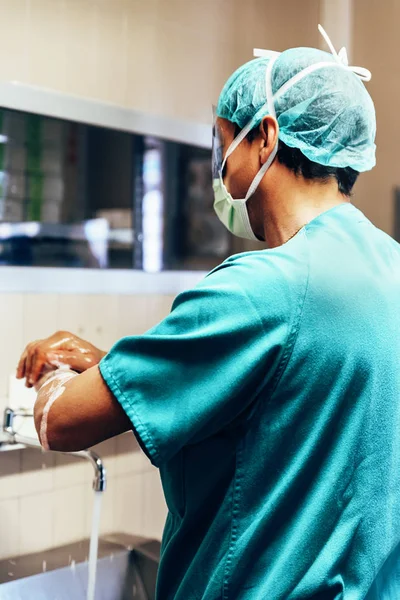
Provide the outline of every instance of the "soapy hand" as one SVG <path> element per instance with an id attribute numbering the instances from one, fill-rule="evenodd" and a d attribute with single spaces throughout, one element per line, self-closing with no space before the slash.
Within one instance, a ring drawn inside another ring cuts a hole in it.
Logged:
<path id="1" fill-rule="evenodd" d="M 17 369 L 17 378 L 21 379 L 26 378 L 26 387 L 34 387 L 42 377 L 47 373 L 61 367 L 66 366 L 75 371 L 80 373 L 99 363 L 106 353 L 84 340 L 69 332 L 64 331 L 60 331 L 45 339 L 32 342 L 25 349 L 20 359 Z"/>

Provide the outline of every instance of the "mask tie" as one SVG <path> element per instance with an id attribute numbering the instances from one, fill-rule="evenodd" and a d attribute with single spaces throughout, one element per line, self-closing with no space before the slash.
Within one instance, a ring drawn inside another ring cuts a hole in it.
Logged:
<path id="1" fill-rule="evenodd" d="M 355 66 L 349 66 L 347 51 L 345 47 L 344 47 L 337 53 L 333 44 L 330 38 L 324 28 L 319 24 L 318 29 L 328 46 L 331 52 L 337 63 L 356 74 L 362 81 L 370 82 L 372 76 L 371 72 L 367 69 L 363 67 Z"/>

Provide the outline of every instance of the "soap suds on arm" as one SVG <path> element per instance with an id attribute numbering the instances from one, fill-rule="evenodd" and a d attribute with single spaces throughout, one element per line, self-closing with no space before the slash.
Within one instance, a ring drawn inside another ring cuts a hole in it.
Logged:
<path id="1" fill-rule="evenodd" d="M 37 414 L 35 414 L 35 424 L 38 431 L 39 440 L 44 450 L 51 450 L 48 439 L 47 431 L 48 419 L 50 410 L 55 401 L 62 396 L 66 388 L 65 385 L 68 381 L 78 374 L 74 371 L 70 370 L 67 366 L 63 366 L 44 377 L 38 390 L 38 394 L 35 406 L 35 413 L 36 413 L 38 405 L 45 403 L 40 420 L 40 424 L 38 428 Z"/>

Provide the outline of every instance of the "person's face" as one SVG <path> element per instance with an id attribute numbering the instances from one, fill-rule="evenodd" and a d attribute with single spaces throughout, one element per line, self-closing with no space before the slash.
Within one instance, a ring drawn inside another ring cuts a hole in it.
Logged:
<path id="1" fill-rule="evenodd" d="M 247 137 L 242 140 L 232 153 L 228 156 L 222 173 L 225 186 L 234 199 L 244 199 L 253 180 L 262 166 L 262 151 L 265 145 L 265 141 L 260 130 L 259 134 L 254 136 L 250 141 Z M 248 199 L 247 206 L 251 225 L 255 234 L 260 240 L 264 240 L 264 232 L 262 204 L 259 200 L 259 189 L 255 194 Z M 235 138 L 238 133 L 236 126 L 231 122 L 219 116 L 214 123 L 222 146 L 222 155 L 224 158 L 231 143 Z"/>
<path id="2" fill-rule="evenodd" d="M 226 161 L 223 172 L 223 178 L 225 186 L 234 199 L 241 199 L 245 197 L 252 181 L 260 168 L 260 138 L 257 136 L 250 142 L 246 136 L 229 156 Z M 222 154 L 224 158 L 230 145 L 235 138 L 237 133 L 235 124 L 221 117 L 217 117 L 215 125 L 221 140 L 222 146 Z"/>

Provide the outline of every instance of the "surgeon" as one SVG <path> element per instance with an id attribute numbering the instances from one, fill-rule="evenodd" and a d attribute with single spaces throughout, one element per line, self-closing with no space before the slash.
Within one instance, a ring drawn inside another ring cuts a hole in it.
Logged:
<path id="1" fill-rule="evenodd" d="M 358 174 L 375 166 L 375 110 L 364 84 L 371 76 L 365 69 L 348 65 L 345 49 L 337 53 L 327 37 L 331 52 L 296 47 L 280 54 L 264 52 L 238 69 L 227 81 L 218 100 L 214 130 L 214 185 L 216 214 L 230 231 L 239 237 L 266 242 L 268 249 L 234 255 L 212 271 L 197 287 L 178 296 L 168 317 L 144 335 L 123 338 L 107 354 L 65 331 L 29 345 L 20 359 L 17 375 L 39 389 L 34 418 L 44 448 L 74 452 L 131 429 L 151 462 L 159 468 L 169 512 L 164 532 L 157 586 L 158 600 L 362 600 L 400 539 L 400 246 L 376 227 L 349 201 Z"/>

